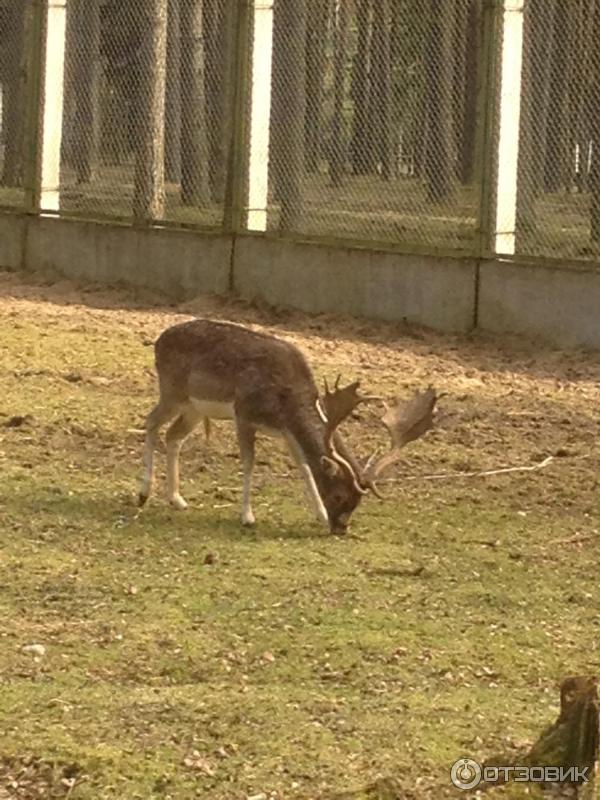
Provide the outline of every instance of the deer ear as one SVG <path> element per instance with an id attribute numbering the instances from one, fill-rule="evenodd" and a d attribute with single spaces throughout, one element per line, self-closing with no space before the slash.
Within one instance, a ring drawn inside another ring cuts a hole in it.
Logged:
<path id="1" fill-rule="evenodd" d="M 334 478 L 339 475 L 340 471 L 340 467 L 338 463 L 334 460 L 326 456 L 321 456 L 321 464 L 324 470 L 329 478 Z"/>

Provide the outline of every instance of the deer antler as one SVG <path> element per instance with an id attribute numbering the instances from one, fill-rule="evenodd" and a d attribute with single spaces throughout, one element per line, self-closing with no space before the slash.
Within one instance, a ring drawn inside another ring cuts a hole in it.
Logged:
<path id="1" fill-rule="evenodd" d="M 341 388 L 339 386 L 341 375 L 337 375 L 333 391 L 330 390 L 327 380 L 323 380 L 325 391 L 321 401 L 326 420 L 326 444 L 330 450 L 335 429 L 362 403 L 383 399 L 377 396 L 359 394 L 360 380 Z"/>
<path id="2" fill-rule="evenodd" d="M 327 420 L 326 425 L 325 439 L 329 450 L 331 448 L 333 435 L 338 426 L 347 418 L 364 399 L 357 393 L 361 382 L 357 381 L 342 388 L 339 387 L 341 375 L 338 375 L 335 382 L 333 391 L 330 390 L 328 383 L 326 379 L 324 381 L 325 392 L 322 399 L 322 405 Z"/>
<path id="3" fill-rule="evenodd" d="M 376 459 L 370 458 L 361 477 L 361 483 L 369 488 L 380 498 L 375 482 L 384 471 L 398 461 L 401 455 L 401 450 L 409 443 L 421 437 L 433 427 L 435 407 L 438 397 L 436 390 L 430 386 L 425 392 L 417 391 L 411 400 L 399 403 L 393 407 L 388 408 L 382 419 L 390 434 L 392 445 L 391 450 Z"/>
<path id="4" fill-rule="evenodd" d="M 370 396 L 360 396 L 358 390 L 361 382 L 357 381 L 342 388 L 339 386 L 341 375 L 338 375 L 335 382 L 333 392 L 329 387 L 326 379 L 324 382 L 325 390 L 320 406 L 317 402 L 317 407 L 322 416 L 325 427 L 324 437 L 326 449 L 331 459 L 348 471 L 358 491 L 363 494 L 367 494 L 367 489 L 361 485 L 360 477 L 355 466 L 338 452 L 335 445 L 334 438 L 337 428 L 356 408 L 360 404 L 377 398 Z"/>

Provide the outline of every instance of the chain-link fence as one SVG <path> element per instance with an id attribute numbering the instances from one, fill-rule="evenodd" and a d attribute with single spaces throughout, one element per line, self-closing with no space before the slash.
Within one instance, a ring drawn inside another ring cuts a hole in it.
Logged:
<path id="1" fill-rule="evenodd" d="M 41 209 L 86 217 L 186 224 L 219 229 L 230 223 L 243 227 L 246 210 L 250 229 L 369 243 L 387 242 L 434 252 L 499 253 L 600 259 L 600 0 L 311 0 L 39 0 L 0 0 L 0 205 L 22 205 L 24 177 L 33 158 Z M 46 46 L 37 60 L 30 29 L 36 9 L 44 9 Z M 35 94 L 41 81 L 42 99 L 37 120 Z M 35 210 L 36 191 L 29 191 L 29 210 Z"/>
<path id="2" fill-rule="evenodd" d="M 24 129 L 26 114 L 26 48 L 27 10 L 25 0 L 12 0 L 0 4 L 0 206 L 11 207 L 23 205 L 24 195 L 23 191 L 25 162 L 23 149 Z"/>
<path id="3" fill-rule="evenodd" d="M 521 111 L 519 145 L 516 229 L 516 249 L 518 253 L 569 258 L 600 256 L 600 4 L 594 0 L 525 0 L 523 25 L 523 65 L 521 79 Z"/>
<path id="4" fill-rule="evenodd" d="M 271 197 L 270 227 L 313 234 L 381 240 L 407 240 L 426 245 L 471 248 L 476 228 L 475 157 L 478 73 L 482 18 L 480 1 L 468 0 L 275 0 L 270 157 Z"/>
<path id="5" fill-rule="evenodd" d="M 60 160 L 61 208 L 65 213 L 172 221 L 216 228 L 222 224 L 232 113 L 232 72 L 236 0 L 68 0 L 66 10 L 66 34 L 62 136 Z"/>

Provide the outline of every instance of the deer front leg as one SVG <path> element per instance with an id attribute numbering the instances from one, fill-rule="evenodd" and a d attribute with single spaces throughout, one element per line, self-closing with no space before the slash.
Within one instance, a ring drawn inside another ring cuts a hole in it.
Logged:
<path id="1" fill-rule="evenodd" d="M 295 439 L 290 433 L 286 433 L 285 437 L 290 451 L 297 464 L 303 479 L 310 504 L 315 514 L 317 521 L 321 522 L 324 526 L 329 526 L 329 521 L 328 514 L 320 494 L 318 490 L 314 476 L 302 449 Z"/>
<path id="2" fill-rule="evenodd" d="M 241 517 L 243 526 L 251 526 L 255 524 L 255 517 L 251 505 L 251 495 L 252 475 L 255 457 L 255 449 L 256 431 L 254 427 L 240 419 L 236 418 L 237 433 L 243 472 L 243 484 Z"/>
<path id="3" fill-rule="evenodd" d="M 181 495 L 179 489 L 179 456 L 182 445 L 185 439 L 201 421 L 202 415 L 188 408 L 175 421 L 168 430 L 166 436 L 167 490 L 168 500 L 172 506 L 178 510 L 185 510 L 188 505 Z"/>

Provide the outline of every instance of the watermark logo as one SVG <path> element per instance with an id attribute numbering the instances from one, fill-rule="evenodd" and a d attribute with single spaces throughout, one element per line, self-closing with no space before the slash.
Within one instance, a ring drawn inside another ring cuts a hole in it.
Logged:
<path id="1" fill-rule="evenodd" d="M 482 780 L 483 771 L 481 765 L 472 759 L 466 758 L 462 758 L 455 762 L 451 769 L 451 779 L 453 784 L 458 788 L 466 791 L 474 788 L 479 785 Z"/>
<path id="2" fill-rule="evenodd" d="M 571 783 L 578 784 L 587 783 L 590 778 L 591 767 L 525 766 L 483 766 L 471 758 L 461 758 L 452 765 L 451 772 L 451 779 L 454 786 L 463 791 L 474 789 L 482 783 L 496 784 L 505 783 L 511 781 L 529 783 Z"/>

